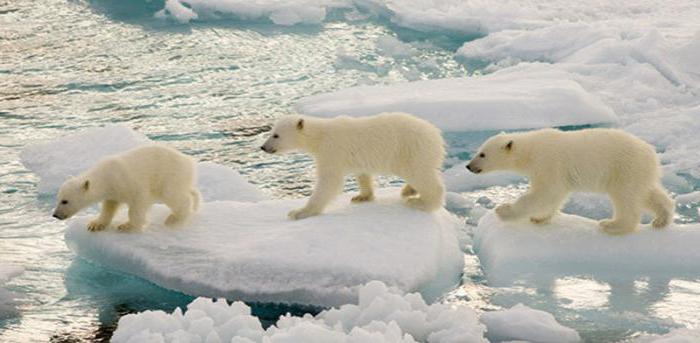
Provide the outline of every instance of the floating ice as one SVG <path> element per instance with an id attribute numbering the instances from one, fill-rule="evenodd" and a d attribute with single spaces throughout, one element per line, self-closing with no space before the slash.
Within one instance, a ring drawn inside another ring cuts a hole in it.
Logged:
<path id="1" fill-rule="evenodd" d="M 577 332 L 572 329 L 559 324 L 553 316 L 547 312 L 532 309 L 522 304 L 519 304 L 509 309 L 500 311 L 486 312 L 481 316 L 481 322 L 487 326 L 487 338 L 491 341 L 499 342 L 506 341 L 523 341 L 545 343 L 558 343 L 579 342 L 581 339 Z"/>
<path id="2" fill-rule="evenodd" d="M 15 305 L 15 294 L 3 288 L 0 288 L 0 319 L 4 319 L 15 315 L 17 312 Z M 0 264 L 0 286 L 1 286 L 13 278 L 23 273 L 25 271 L 22 267 L 11 265 Z"/>
<path id="3" fill-rule="evenodd" d="M 419 294 L 404 294 L 376 280 L 360 287 L 358 296 L 354 301 L 357 305 L 349 304 L 322 312 L 314 317 L 307 315 L 300 317 L 282 316 L 276 324 L 264 330 L 257 317 L 251 316 L 251 309 L 242 302 L 227 303 L 223 298 L 216 301 L 205 298 L 198 298 L 188 305 L 185 314 L 178 308 L 171 314 L 160 311 L 150 311 L 122 316 L 112 338 L 114 343 L 151 341 L 170 342 L 178 341 L 223 342 L 369 342 L 429 342 L 433 343 L 448 342 L 486 342 L 483 337 L 484 327 L 479 323 L 474 311 L 464 306 L 452 306 L 444 304 L 427 305 Z"/>
<path id="4" fill-rule="evenodd" d="M 103 158 L 110 155 L 117 154 L 144 144 L 154 143 L 144 135 L 125 125 L 113 124 L 98 128 L 93 128 L 84 130 L 49 141 L 30 144 L 25 147 L 21 154 L 22 163 L 40 177 L 38 189 L 39 193 L 54 193 L 68 177 L 78 175 L 89 168 Z M 205 201 L 224 200 L 251 201 L 257 201 L 265 198 L 264 194 L 233 169 L 210 162 L 200 162 L 198 166 L 199 181 L 198 185 Z"/>
<path id="5" fill-rule="evenodd" d="M 696 275 L 700 267 L 700 251 L 696 248 L 700 242 L 700 224 L 676 225 L 660 230 L 651 229 L 648 225 L 641 226 L 638 232 L 620 236 L 609 235 L 600 230 L 596 221 L 578 216 L 564 214 L 554 217 L 550 225 L 534 225 L 526 221 L 512 222 L 502 222 L 492 211 L 485 215 L 474 230 L 474 249 L 478 256 L 488 280 L 495 286 L 511 285 L 521 280 L 530 281 L 549 280 L 562 275 L 592 275 L 606 277 L 612 275 L 617 277 L 641 275 L 646 276 L 673 276 Z"/>
<path id="6" fill-rule="evenodd" d="M 167 0 L 163 9 L 155 14 L 156 17 L 163 18 L 169 17 L 183 23 L 196 19 L 221 17 L 223 15 L 233 15 L 240 19 L 251 20 L 268 19 L 278 25 L 288 26 L 298 24 L 318 24 L 325 19 L 327 9 L 345 7 L 345 2 L 337 0 L 323 0 L 267 1 L 231 0 Z"/>
<path id="7" fill-rule="evenodd" d="M 340 115 L 363 116 L 384 112 L 399 111 L 410 113 L 429 121 L 445 131 L 467 131 L 505 129 L 519 129 L 609 123 L 617 121 L 613 111 L 575 82 L 564 78 L 565 74 L 521 75 L 514 73 L 495 73 L 490 75 L 458 79 L 445 79 L 421 81 L 390 85 L 364 86 L 350 88 L 330 93 L 311 96 L 300 100 L 295 106 L 299 112 L 316 116 L 328 117 Z"/>
<path id="8" fill-rule="evenodd" d="M 411 209 L 400 203 L 397 188 L 370 204 L 351 204 L 348 195 L 339 200 L 323 215 L 297 221 L 286 219 L 287 212 L 302 205 L 305 199 L 266 201 L 256 203 L 224 202 L 206 203 L 190 223 L 178 229 L 165 228 L 161 224 L 168 213 L 167 209 L 158 205 L 151 210 L 151 223 L 144 232 L 128 234 L 115 231 L 113 227 L 104 232 L 90 233 L 85 229 L 88 217 L 80 217 L 70 222 L 66 235 L 67 245 L 79 255 L 114 269 L 139 276 L 163 287 L 192 295 L 267 302 L 294 303 L 328 306 L 343 304 L 353 300 L 359 286 L 371 280 L 380 280 L 403 291 L 420 291 L 430 300 L 457 283 L 462 270 L 463 258 L 456 236 L 459 220 L 444 210 L 429 214 Z"/>

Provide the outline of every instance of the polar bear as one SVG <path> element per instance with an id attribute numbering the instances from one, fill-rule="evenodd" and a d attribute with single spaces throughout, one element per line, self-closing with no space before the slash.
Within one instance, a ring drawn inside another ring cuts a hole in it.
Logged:
<path id="1" fill-rule="evenodd" d="M 443 206 L 444 198 L 444 187 L 440 171 L 444 157 L 444 143 L 440 130 L 428 122 L 405 113 L 382 113 L 377 115 L 358 118 L 343 116 L 327 119 L 293 115 L 283 117 L 276 122 L 270 136 L 261 148 L 263 151 L 274 154 L 294 150 L 310 153 L 315 158 L 317 180 L 312 194 L 305 207 L 289 212 L 290 219 L 300 219 L 320 214 L 336 195 L 341 193 L 346 175 L 353 174 L 357 179 L 361 192 L 351 200 L 355 202 L 373 201 L 373 175 L 397 175 L 407 182 L 400 193 L 409 206 L 426 211 L 433 211 Z"/>
<path id="2" fill-rule="evenodd" d="M 666 227 L 673 219 L 674 203 L 662 186 L 660 180 L 661 172 L 659 162 L 653 147 L 639 138 L 620 130 L 597 128 L 566 132 L 554 129 L 545 129 L 527 132 L 496 135 L 487 140 L 467 166 L 470 171 L 477 174 L 498 170 L 511 170 L 526 175 L 530 181 L 530 190 L 514 203 L 501 205 L 495 211 L 503 220 L 512 220 L 528 216 L 533 223 L 547 223 L 553 215 L 557 214 L 570 193 L 575 191 L 608 193 L 614 207 L 614 215 L 612 219 L 600 221 L 600 225 L 607 233 L 627 233 L 635 230 L 644 209 L 651 211 L 655 216 L 651 226 L 658 228 Z"/>
<path id="3" fill-rule="evenodd" d="M 88 231 L 99 231 L 105 229 L 111 222 L 119 206 L 123 203 L 128 206 L 128 221 L 118 226 L 120 231 L 139 230 L 145 225 L 147 210 L 156 202 L 165 203 L 173 213 L 165 220 L 165 224 L 171 226 L 181 223 L 198 209 L 201 196 L 195 185 L 196 177 L 195 162 L 189 157 L 172 148 L 160 145 L 150 145 L 133 149 L 123 153 L 107 157 L 79 176 L 71 178 L 62 185 L 57 196 L 57 205 L 52 217 L 62 220 L 69 218 L 82 209 L 99 201 L 103 202 L 100 215 L 88 224 Z"/>

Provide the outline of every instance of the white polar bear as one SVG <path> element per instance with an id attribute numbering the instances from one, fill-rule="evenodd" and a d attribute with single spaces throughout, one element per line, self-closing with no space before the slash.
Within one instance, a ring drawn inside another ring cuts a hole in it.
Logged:
<path id="1" fill-rule="evenodd" d="M 675 205 L 661 185 L 660 178 L 661 173 L 659 162 L 653 147 L 642 140 L 621 130 L 609 129 L 590 129 L 568 132 L 551 129 L 543 129 L 529 132 L 496 135 L 487 140 L 466 167 L 475 174 L 497 170 L 512 170 L 523 174 L 530 179 L 530 190 L 513 204 L 505 204 L 496 208 L 496 212 L 503 220 L 512 220 L 528 216 L 533 223 L 547 223 L 553 215 L 558 213 L 570 192 L 577 191 L 607 193 L 611 199 L 614 207 L 613 219 L 600 221 L 601 228 L 610 233 L 624 233 L 634 231 L 639 223 L 643 208 L 656 214 L 652 224 L 656 228 L 666 227 L 672 220 Z"/>
<path id="2" fill-rule="evenodd" d="M 146 222 L 146 215 L 149 208 L 156 202 L 165 203 L 173 212 L 165 221 L 165 225 L 174 225 L 182 222 L 198 209 L 200 201 L 200 194 L 195 185 L 196 177 L 196 166 L 191 158 L 174 149 L 160 145 L 152 145 L 133 149 L 123 153 L 107 157 L 79 176 L 67 180 L 61 187 L 58 194 L 58 203 L 53 215 L 57 219 L 63 220 L 72 216 L 80 210 L 99 201 L 103 201 L 100 216 L 88 224 L 88 230 L 97 231 L 105 229 L 111 222 L 120 204 L 125 203 L 128 207 L 128 221 L 118 226 L 118 229 L 124 231 L 141 229 Z"/>
<path id="3" fill-rule="evenodd" d="M 310 154 L 315 158 L 317 179 L 313 193 L 305 207 L 289 212 L 290 219 L 300 219 L 319 214 L 342 190 L 346 175 L 355 174 L 361 193 L 353 198 L 353 202 L 373 201 L 373 175 L 395 175 L 404 179 L 407 183 L 402 190 L 401 194 L 409 206 L 426 211 L 433 211 L 443 206 L 444 198 L 444 187 L 440 171 L 444 157 L 444 143 L 440 130 L 423 120 L 404 113 L 383 113 L 374 116 L 355 118 L 344 116 L 327 119 L 302 116 L 286 116 L 277 121 L 271 135 L 261 148 L 268 153 L 279 153 L 292 150 L 299 150 Z"/>

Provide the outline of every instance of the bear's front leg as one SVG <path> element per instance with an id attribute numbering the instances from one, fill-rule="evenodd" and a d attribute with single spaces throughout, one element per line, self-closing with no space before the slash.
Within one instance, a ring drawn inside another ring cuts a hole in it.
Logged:
<path id="1" fill-rule="evenodd" d="M 353 202 L 362 202 L 373 201 L 374 199 L 373 180 L 371 175 L 367 174 L 360 174 L 356 176 L 360 190 L 360 194 L 354 197 L 350 200 Z"/>
<path id="2" fill-rule="evenodd" d="M 531 190 L 519 198 L 512 204 L 506 204 L 498 206 L 495 211 L 500 218 L 505 221 L 516 220 L 529 215 L 531 222 L 537 224 L 546 224 L 559 210 L 568 193 L 564 191 L 562 193 L 561 188 L 551 185 L 536 187 L 531 186 Z"/>
<path id="3" fill-rule="evenodd" d="M 313 192 L 308 202 L 303 208 L 291 211 L 288 215 L 289 218 L 295 220 L 306 218 L 320 214 L 325 208 L 342 189 L 344 178 L 343 174 L 335 172 L 326 172 L 318 166 L 318 178 Z"/>
<path id="4" fill-rule="evenodd" d="M 146 213 L 149 206 L 143 201 L 139 201 L 129 205 L 128 215 L 129 219 L 126 223 L 119 225 L 118 228 L 121 231 L 136 231 L 141 229 L 144 225 L 146 221 Z"/>
<path id="5" fill-rule="evenodd" d="M 118 202 L 110 200 L 104 200 L 101 207 L 101 212 L 98 218 L 94 219 L 88 224 L 87 229 L 92 232 L 104 230 L 111 222 L 119 206 Z"/>

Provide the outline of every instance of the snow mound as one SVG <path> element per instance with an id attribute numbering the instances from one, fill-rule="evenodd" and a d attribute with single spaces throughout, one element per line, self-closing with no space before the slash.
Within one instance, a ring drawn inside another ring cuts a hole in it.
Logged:
<path id="1" fill-rule="evenodd" d="M 15 301 L 16 295 L 13 293 L 3 288 L 0 288 L 0 320 L 11 317 L 17 314 L 17 311 Z M 0 264 L 0 286 L 1 286 L 13 278 L 23 273 L 24 269 L 21 267 L 12 265 Z"/>
<path id="2" fill-rule="evenodd" d="M 68 177 L 78 175 L 105 157 L 132 149 L 141 145 L 154 143 L 144 135 L 123 124 L 112 124 L 102 127 L 83 130 L 73 134 L 44 142 L 40 142 L 27 145 L 21 153 L 21 160 L 24 165 L 40 177 L 38 188 L 39 193 L 48 194 L 55 193 L 61 185 Z M 252 185 L 242 176 L 233 169 L 210 162 L 200 162 L 198 166 L 199 181 L 198 185 L 205 201 L 225 200 L 248 201 L 258 201 L 266 198 L 258 188 Z"/>
<path id="3" fill-rule="evenodd" d="M 65 235 L 68 246 L 80 256 L 120 271 L 136 275 L 163 287 L 196 296 L 219 297 L 252 301 L 307 304 L 322 306 L 332 306 L 346 303 L 354 299 L 359 286 L 371 280 L 380 280 L 403 291 L 420 291 L 429 299 L 433 299 L 458 282 L 463 266 L 463 256 L 458 246 L 456 231 L 461 224 L 457 218 L 444 210 L 429 214 L 411 209 L 400 203 L 397 189 L 392 189 L 391 194 L 379 193 L 383 197 L 374 203 L 364 205 L 350 204 L 349 194 L 338 201 L 323 215 L 297 221 L 287 220 L 287 212 L 302 205 L 307 199 L 265 201 L 256 203 L 244 203 L 231 201 L 206 203 L 190 223 L 179 229 L 166 228 L 161 224 L 168 213 L 166 207 L 157 205 L 151 210 L 150 225 L 143 233 L 121 233 L 112 228 L 95 234 L 85 230 L 89 217 L 81 217 L 71 221 Z M 126 220 L 123 212 L 114 222 Z"/>
<path id="4" fill-rule="evenodd" d="M 384 112 L 400 111 L 410 113 L 428 121 L 445 131 L 465 131 L 539 128 L 544 127 L 611 123 L 617 121 L 613 111 L 575 82 L 567 79 L 561 74 L 528 75 L 513 73 L 494 73 L 484 76 L 455 79 L 428 80 L 397 84 L 353 87 L 335 92 L 311 96 L 300 100 L 295 106 L 296 110 L 305 114 L 324 117 L 330 117 L 339 115 L 364 116 Z"/>
<path id="5" fill-rule="evenodd" d="M 403 294 L 377 281 L 372 281 L 360 288 L 357 305 L 349 304 L 322 312 L 314 317 L 308 314 L 302 317 L 281 316 L 276 324 L 264 330 L 257 317 L 251 316 L 251 309 L 242 302 L 234 302 L 229 305 L 223 298 L 215 301 L 207 298 L 198 298 L 188 305 L 184 314 L 179 308 L 169 314 L 162 311 L 147 311 L 121 317 L 111 342 L 141 342 L 145 341 L 162 342 L 284 342 L 404 342 L 485 342 L 483 335 L 484 328 L 478 321 L 474 311 L 464 306 L 454 307 L 442 304 L 428 305 L 418 293 Z"/>
<path id="6" fill-rule="evenodd" d="M 519 304 L 507 310 L 496 311 L 483 313 L 481 317 L 481 322 L 487 326 L 487 338 L 491 341 L 499 342 L 504 341 L 523 341 L 545 343 L 558 343 L 579 342 L 581 339 L 577 332 L 572 329 L 559 324 L 556 320 L 550 313 L 533 309 L 521 304 Z"/>
<path id="7" fill-rule="evenodd" d="M 700 250 L 695 249 L 700 242 L 700 224 L 684 225 L 674 225 L 664 230 L 653 230 L 647 225 L 641 226 L 638 232 L 620 236 L 609 235 L 600 230 L 596 221 L 578 216 L 562 214 L 554 218 L 551 224 L 542 226 L 531 224 L 525 221 L 517 222 L 502 222 L 492 211 L 480 219 L 474 231 L 474 249 L 479 257 L 485 273 L 492 285 L 503 286 L 511 285 L 521 280 L 532 281 L 545 280 L 564 275 L 579 275 L 622 276 L 648 275 L 671 276 L 696 275 L 700 265 Z"/>

